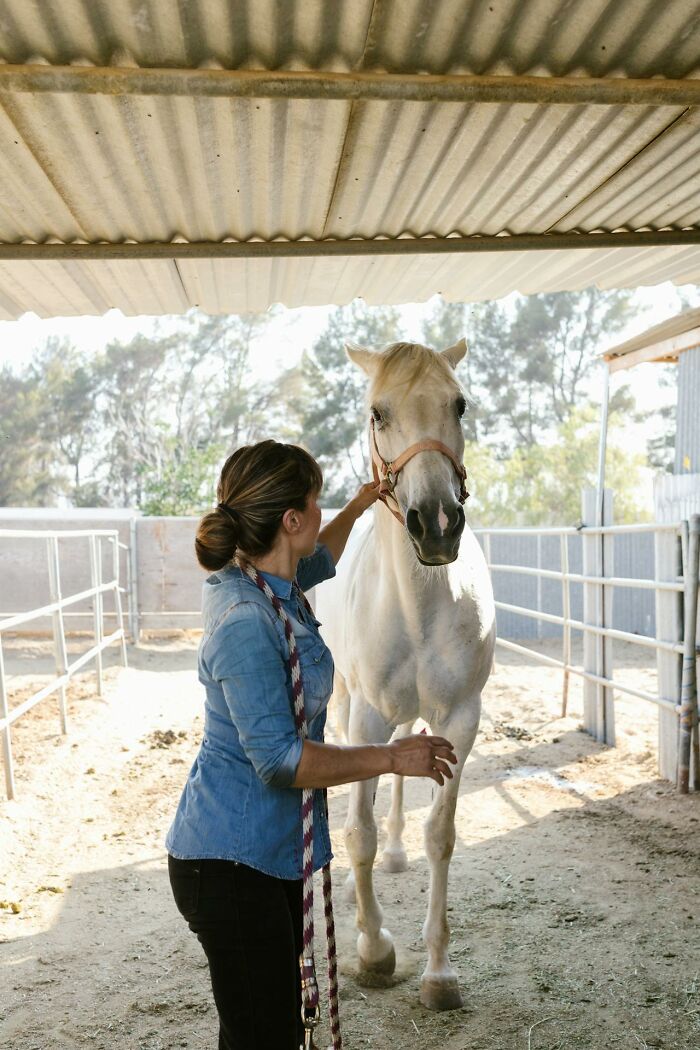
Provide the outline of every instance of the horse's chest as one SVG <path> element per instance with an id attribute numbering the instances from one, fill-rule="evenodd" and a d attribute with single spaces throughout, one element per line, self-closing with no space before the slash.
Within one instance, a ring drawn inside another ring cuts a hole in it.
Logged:
<path id="1" fill-rule="evenodd" d="M 367 637 L 363 656 L 356 662 L 355 669 L 363 695 L 390 721 L 399 722 L 426 715 L 440 707 L 451 708 L 465 691 L 465 684 L 469 676 L 469 647 L 462 633 L 461 645 L 445 625 L 431 630 L 422 630 L 402 624 L 390 624 L 385 622 L 383 631 L 373 633 Z"/>

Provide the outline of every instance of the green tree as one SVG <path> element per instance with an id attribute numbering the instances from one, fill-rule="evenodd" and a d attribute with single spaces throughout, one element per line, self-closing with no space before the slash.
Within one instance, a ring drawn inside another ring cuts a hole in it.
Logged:
<path id="1" fill-rule="evenodd" d="M 466 331 L 469 353 L 458 371 L 476 405 L 466 420 L 470 440 L 487 439 L 507 456 L 513 448 L 538 444 L 584 400 L 588 400 L 590 383 L 596 363 L 595 353 L 626 325 L 636 310 L 631 291 L 603 292 L 593 287 L 580 292 L 517 296 L 512 303 L 486 302 L 467 309 L 463 304 L 437 303 L 425 326 L 423 335 L 430 346 L 448 346 Z"/>
<path id="2" fill-rule="evenodd" d="M 200 448 L 182 445 L 176 438 L 171 436 L 163 444 L 167 454 L 158 471 L 142 467 L 142 501 L 141 508 L 146 515 L 172 516 L 200 515 L 210 505 L 215 485 L 216 469 L 226 450 L 221 444 L 207 444 Z"/>
<path id="3" fill-rule="evenodd" d="M 86 500 L 95 498 L 94 484 L 89 485 L 83 493 L 83 467 L 96 446 L 99 422 L 97 407 L 100 379 L 98 371 L 88 356 L 80 352 L 66 339 L 52 337 L 35 353 L 29 368 L 29 373 L 40 390 L 44 407 L 41 420 L 41 428 L 46 441 L 56 448 L 56 466 L 64 461 L 70 471 L 70 481 L 58 484 L 59 491 L 68 495 L 75 505 L 87 505 Z"/>
<path id="4" fill-rule="evenodd" d="M 365 396 L 367 377 L 348 360 L 343 347 L 350 341 L 376 350 L 401 338 L 399 313 L 391 307 L 369 307 L 357 299 L 351 305 L 335 309 L 330 316 L 326 328 L 302 359 L 290 388 L 289 404 L 293 417 L 293 424 L 305 445 L 321 464 L 326 480 L 322 497 L 323 505 L 334 506 L 348 499 L 359 483 L 371 478 L 371 468 L 363 443 L 367 422 Z"/>
<path id="5" fill-rule="evenodd" d="M 595 406 L 588 404 L 574 409 L 549 441 L 517 448 L 509 458 L 498 459 L 488 447 L 471 444 L 465 450 L 465 463 L 469 478 L 467 485 L 472 495 L 467 507 L 472 523 L 482 525 L 521 526 L 551 524 L 572 524 L 580 520 L 581 489 L 596 485 L 599 432 L 599 415 Z M 643 504 L 639 495 L 647 462 L 644 454 L 630 452 L 623 443 L 627 415 L 614 411 L 610 416 L 606 462 L 606 484 L 615 491 L 615 517 L 619 523 L 647 520 L 650 512 Z"/>
<path id="6" fill-rule="evenodd" d="M 101 401 L 103 426 L 110 437 L 107 456 L 103 458 L 106 491 L 110 500 L 154 514 L 187 513 L 187 507 L 201 508 L 203 498 L 210 499 L 215 486 L 217 461 L 244 442 L 257 440 L 266 431 L 274 384 L 251 382 L 250 356 L 253 343 L 263 334 L 272 314 L 211 317 L 192 311 L 173 332 L 151 336 L 139 335 L 126 344 L 109 344 L 100 366 L 102 374 Z"/>
<path id="7" fill-rule="evenodd" d="M 46 440 L 42 422 L 45 407 L 36 377 L 30 374 L 16 375 L 7 365 L 0 368 L 0 439 L 2 443 L 0 450 L 0 506 L 45 506 L 50 504 L 57 481 L 54 458 L 50 444 Z"/>

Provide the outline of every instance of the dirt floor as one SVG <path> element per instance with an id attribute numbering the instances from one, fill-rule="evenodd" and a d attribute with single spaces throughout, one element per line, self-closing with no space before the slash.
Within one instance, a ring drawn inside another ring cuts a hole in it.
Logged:
<path id="1" fill-rule="evenodd" d="M 700 951 L 697 927 L 700 895 L 700 795 L 681 797 L 655 774 L 656 713 L 641 701 L 617 704 L 618 748 L 606 750 L 581 731 L 581 686 L 573 681 L 569 717 L 561 718 L 561 673 L 504 650 L 487 688 L 482 726 L 464 775 L 457 815 L 457 844 L 450 875 L 451 954 L 466 1002 L 462 1010 L 434 1015 L 420 1005 L 417 992 L 425 955 L 420 937 L 427 893 L 427 868 L 422 849 L 422 822 L 432 795 L 430 782 L 408 781 L 406 843 L 412 868 L 405 874 L 376 873 L 377 886 L 397 948 L 398 971 L 386 988 L 369 985 L 356 971 L 352 907 L 336 892 L 345 1047 L 384 1050 L 567 1050 L 573 1048 L 648 1050 L 700 1048 Z M 200 737 L 202 699 L 195 671 L 196 633 L 146 640 L 129 651 L 129 669 L 117 667 L 118 648 L 109 654 L 104 702 L 94 697 L 94 672 L 84 673 L 69 689 L 69 735 L 60 736 L 56 698 L 48 699 L 14 725 L 17 799 L 0 802 L 0 973 L 0 1046 L 5 1050 L 54 1050 L 87 1046 L 100 1050 L 211 1050 L 216 1044 L 216 1021 L 200 947 L 175 910 L 167 881 L 163 840 Z M 53 669 L 47 642 L 11 641 L 4 646 L 16 704 Z M 653 690 L 654 674 L 646 651 L 617 647 L 619 678 Z M 348 789 L 331 791 L 335 883 L 339 891 L 348 864 L 341 834 Z M 387 810 L 390 783 L 385 777 L 376 798 L 380 822 Z M 89 643 L 77 638 L 73 652 Z"/>

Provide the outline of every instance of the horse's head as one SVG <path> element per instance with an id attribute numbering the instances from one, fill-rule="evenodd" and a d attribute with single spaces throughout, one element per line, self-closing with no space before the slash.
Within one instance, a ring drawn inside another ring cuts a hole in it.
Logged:
<path id="1" fill-rule="evenodd" d="M 466 399 L 455 374 L 455 367 L 466 352 L 466 343 L 462 340 L 452 347 L 439 353 L 419 344 L 395 342 L 380 353 L 356 346 L 346 347 L 349 358 L 367 373 L 370 379 L 368 398 L 373 430 L 381 476 L 388 464 L 389 472 L 385 487 L 394 498 L 420 561 L 427 565 L 448 564 L 456 559 L 465 520 L 461 503 L 464 498 L 463 478 L 459 473 L 463 459 L 464 441 L 460 420 L 466 408 Z M 430 448 L 412 447 L 427 442 Z M 410 457 L 402 457 L 408 449 Z"/>

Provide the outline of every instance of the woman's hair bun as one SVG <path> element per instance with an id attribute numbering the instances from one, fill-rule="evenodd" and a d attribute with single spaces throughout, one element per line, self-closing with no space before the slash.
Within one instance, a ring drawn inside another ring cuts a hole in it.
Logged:
<path id="1" fill-rule="evenodd" d="M 219 504 L 216 509 L 204 515 L 198 526 L 195 542 L 195 550 L 198 562 L 202 567 L 211 571 L 216 571 L 222 568 L 233 559 L 238 543 L 238 524 L 232 513 L 227 513 L 223 504 Z"/>

